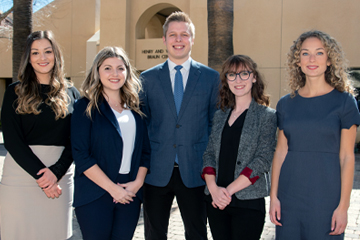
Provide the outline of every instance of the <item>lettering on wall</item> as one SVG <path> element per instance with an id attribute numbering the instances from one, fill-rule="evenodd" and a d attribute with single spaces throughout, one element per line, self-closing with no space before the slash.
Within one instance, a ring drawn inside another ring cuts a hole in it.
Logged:
<path id="1" fill-rule="evenodd" d="M 141 53 L 146 56 L 147 59 L 168 59 L 167 50 L 161 49 L 145 49 L 147 50 L 142 50 Z"/>

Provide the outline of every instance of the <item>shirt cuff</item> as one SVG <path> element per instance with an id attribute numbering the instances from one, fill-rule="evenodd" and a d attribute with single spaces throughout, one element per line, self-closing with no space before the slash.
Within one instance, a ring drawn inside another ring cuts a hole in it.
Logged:
<path id="1" fill-rule="evenodd" d="M 254 176 L 256 177 L 250 178 L 250 177 L 253 171 L 253 170 L 247 167 L 245 167 L 245 168 L 240 174 L 240 175 L 244 175 L 246 177 L 251 181 L 252 185 L 259 179 L 259 176 Z"/>
<path id="2" fill-rule="evenodd" d="M 211 167 L 206 167 L 202 170 L 204 171 L 202 172 L 201 176 L 204 181 L 205 179 L 204 175 L 206 174 L 211 175 L 216 175 L 216 173 L 215 168 Z"/>

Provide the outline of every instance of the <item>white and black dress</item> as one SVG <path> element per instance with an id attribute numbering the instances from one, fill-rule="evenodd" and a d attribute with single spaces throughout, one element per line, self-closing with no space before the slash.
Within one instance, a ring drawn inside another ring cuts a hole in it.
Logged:
<path id="1" fill-rule="evenodd" d="M 20 82 L 16 82 L 8 87 L 5 94 L 1 113 L 2 127 L 5 147 L 8 152 L 5 158 L 2 178 L 0 186 L 1 240 L 45 239 L 63 240 L 72 236 L 73 173 L 71 147 L 70 140 L 70 119 L 75 99 L 79 98 L 79 93 L 73 86 L 67 90 L 71 101 L 68 107 L 69 114 L 63 119 L 55 120 L 55 114 L 45 101 L 48 97 L 47 93 L 51 90 L 49 85 L 39 85 L 39 92 L 43 99 L 39 109 L 41 113 L 37 115 L 31 114 L 17 114 L 15 110 L 17 105 L 15 87 Z M 48 167 L 56 176 L 62 189 L 62 193 L 59 198 L 52 199 L 47 197 L 41 188 L 37 185 L 36 181 L 40 176 L 36 174 L 44 167 Z"/>

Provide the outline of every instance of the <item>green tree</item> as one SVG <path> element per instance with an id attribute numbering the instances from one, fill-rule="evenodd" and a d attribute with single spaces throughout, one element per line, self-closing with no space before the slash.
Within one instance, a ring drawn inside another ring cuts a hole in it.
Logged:
<path id="1" fill-rule="evenodd" d="M 229 56 L 233 54 L 233 20 L 234 16 L 233 11 L 234 5 L 233 0 L 207 0 L 208 20 L 208 60 L 208 66 L 220 72 L 222 64 Z"/>

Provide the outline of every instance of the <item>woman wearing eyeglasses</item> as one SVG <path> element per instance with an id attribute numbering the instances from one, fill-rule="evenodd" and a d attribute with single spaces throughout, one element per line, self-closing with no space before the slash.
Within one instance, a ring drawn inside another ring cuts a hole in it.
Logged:
<path id="1" fill-rule="evenodd" d="M 269 195 L 269 174 L 276 143 L 275 137 L 277 124 L 275 110 L 269 108 L 269 98 L 264 92 L 264 83 L 257 69 L 257 65 L 249 56 L 235 55 L 230 57 L 224 62 L 220 76 L 221 82 L 220 96 L 218 105 L 220 109 L 214 115 L 212 130 L 207 148 L 203 156 L 204 163 L 202 175 L 206 182 L 206 187 L 205 191 L 207 204 L 207 212 L 211 231 L 214 240 L 225 239 L 245 239 L 249 240 L 260 239 L 264 224 L 265 214 L 265 202 L 264 197 Z"/>

